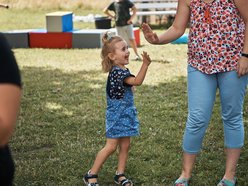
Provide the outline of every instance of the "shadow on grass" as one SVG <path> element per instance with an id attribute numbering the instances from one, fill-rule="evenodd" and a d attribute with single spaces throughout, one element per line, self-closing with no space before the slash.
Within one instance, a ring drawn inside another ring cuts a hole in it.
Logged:
<path id="1" fill-rule="evenodd" d="M 15 134 L 10 143 L 16 164 L 16 170 L 15 185 L 58 185 L 63 186 L 74 185 L 82 185 L 82 174 L 88 171 L 95 158 L 96 154 L 105 143 L 105 110 L 106 106 L 105 87 L 106 79 L 99 75 L 101 71 L 84 71 L 67 73 L 57 70 L 42 68 L 24 67 L 22 73 L 24 86 L 21 110 L 19 120 Z M 180 173 L 181 165 L 181 144 L 187 113 L 187 100 L 186 79 L 182 76 L 177 79 L 154 86 L 143 85 L 136 88 L 135 99 L 141 125 L 141 137 L 133 138 L 126 173 L 134 181 L 135 185 L 171 185 Z M 203 152 L 198 159 L 191 183 L 195 185 L 201 185 L 203 179 L 205 185 L 215 185 L 221 177 L 224 171 L 224 161 L 222 127 L 219 115 L 219 100 L 217 99 L 212 118 L 203 146 Z M 99 174 L 99 181 L 101 185 L 113 185 L 113 176 L 115 172 L 117 163 L 117 157 L 115 153 L 105 163 Z M 245 186 L 246 175 L 247 149 L 245 149 L 241 157 L 238 172 L 239 183 Z M 245 121 L 247 124 L 247 106 L 245 106 Z"/>
<path id="2" fill-rule="evenodd" d="M 157 59 L 153 59 L 153 63 L 154 62 L 165 64 L 172 63 L 170 61 L 166 60 Z"/>

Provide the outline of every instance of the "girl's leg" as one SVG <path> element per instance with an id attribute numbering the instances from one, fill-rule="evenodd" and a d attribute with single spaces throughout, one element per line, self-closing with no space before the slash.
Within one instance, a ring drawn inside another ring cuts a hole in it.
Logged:
<path id="1" fill-rule="evenodd" d="M 233 180 L 235 176 L 237 163 L 240 156 L 241 148 L 244 143 L 244 135 L 243 116 L 242 114 L 243 110 L 243 106 L 246 89 L 247 83 L 247 75 L 242 77 L 238 78 L 236 71 L 233 71 L 224 73 L 218 75 L 218 80 L 220 92 L 221 101 L 222 109 L 222 116 L 224 127 L 225 142 L 226 152 L 226 168 L 225 172 L 224 179 Z"/>
<path id="2" fill-rule="evenodd" d="M 98 174 L 99 171 L 101 167 L 108 157 L 115 152 L 118 144 L 118 140 L 120 139 L 113 139 L 107 138 L 106 144 L 98 153 L 95 160 L 93 165 L 91 169 L 90 170 L 90 174 Z M 90 183 L 94 183 L 98 180 L 94 179 L 90 179 L 89 182 Z"/>
<path id="3" fill-rule="evenodd" d="M 124 138 L 120 138 L 119 143 L 119 151 L 118 162 L 117 173 L 116 173 L 117 175 L 122 174 L 124 174 L 127 160 L 128 159 L 128 155 L 130 144 L 130 137 L 122 137 Z M 124 176 L 120 176 L 119 178 L 118 176 L 118 180 L 119 182 L 125 179 L 128 179 Z M 127 186 L 132 185 L 130 181 L 127 185 Z"/>
<path id="4" fill-rule="evenodd" d="M 185 130 L 183 142 L 183 148 L 184 152 L 183 159 L 183 167 L 180 179 L 183 178 L 189 179 L 191 177 L 191 173 L 195 162 L 196 157 L 201 148 L 202 142 L 211 117 L 212 109 L 214 104 L 217 87 L 217 81 L 215 75 L 207 75 L 195 69 L 188 65 L 188 117 Z"/>
<path id="5" fill-rule="evenodd" d="M 124 137 L 119 139 L 119 148 L 118 165 L 117 172 L 120 173 L 124 173 L 126 165 L 127 159 L 128 159 L 128 155 L 130 144 L 130 137 Z"/>

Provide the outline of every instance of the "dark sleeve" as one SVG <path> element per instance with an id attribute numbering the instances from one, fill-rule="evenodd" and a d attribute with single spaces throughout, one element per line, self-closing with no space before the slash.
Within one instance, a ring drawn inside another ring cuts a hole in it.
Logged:
<path id="1" fill-rule="evenodd" d="M 133 86 L 131 85 L 130 85 L 124 82 L 125 78 L 123 81 L 124 86 Z M 126 76 L 126 78 L 129 77 L 136 77 L 132 74 L 128 74 L 130 75 Z"/>
<path id="2" fill-rule="evenodd" d="M 14 55 L 10 47 L 7 42 L 7 41 L 2 33 L 0 33 L 0 83 L 7 83 L 14 84 L 20 87 L 21 87 L 21 78 L 19 69 Z"/>
<path id="3" fill-rule="evenodd" d="M 108 7 L 107 9 L 111 11 L 114 11 L 115 13 L 115 9 L 114 2 L 112 2 Z"/>
<path id="4" fill-rule="evenodd" d="M 129 9 L 130 7 L 131 9 L 134 5 L 134 3 L 128 0 L 127 1 Z"/>
<path id="5" fill-rule="evenodd" d="M 116 69 L 112 71 L 111 71 L 108 77 L 107 90 L 107 92 L 110 98 L 113 99 L 122 99 L 124 96 L 125 90 L 125 86 L 131 86 L 129 85 L 124 83 L 124 79 L 130 76 L 133 76 L 128 69 L 126 70 Z"/>

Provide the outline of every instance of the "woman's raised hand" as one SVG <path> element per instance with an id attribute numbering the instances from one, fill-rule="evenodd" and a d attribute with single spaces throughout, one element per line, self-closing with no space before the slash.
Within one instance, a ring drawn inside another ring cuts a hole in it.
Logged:
<path id="1" fill-rule="evenodd" d="M 156 33 L 155 34 L 147 23 L 143 23 L 141 27 L 142 30 L 145 38 L 149 43 L 154 44 L 159 44 L 159 39 Z"/>

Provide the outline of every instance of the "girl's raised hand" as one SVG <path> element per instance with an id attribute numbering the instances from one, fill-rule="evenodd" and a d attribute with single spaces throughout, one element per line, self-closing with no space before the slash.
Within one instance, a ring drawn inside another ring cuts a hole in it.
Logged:
<path id="1" fill-rule="evenodd" d="M 149 43 L 154 44 L 159 44 L 159 39 L 156 33 L 154 33 L 148 24 L 144 23 L 143 23 L 141 27 L 142 30 L 145 38 Z"/>
<path id="2" fill-rule="evenodd" d="M 143 63 L 145 63 L 148 67 L 150 65 L 151 61 L 150 56 L 146 53 L 148 52 L 143 51 L 142 55 L 141 53 L 143 59 Z"/>

